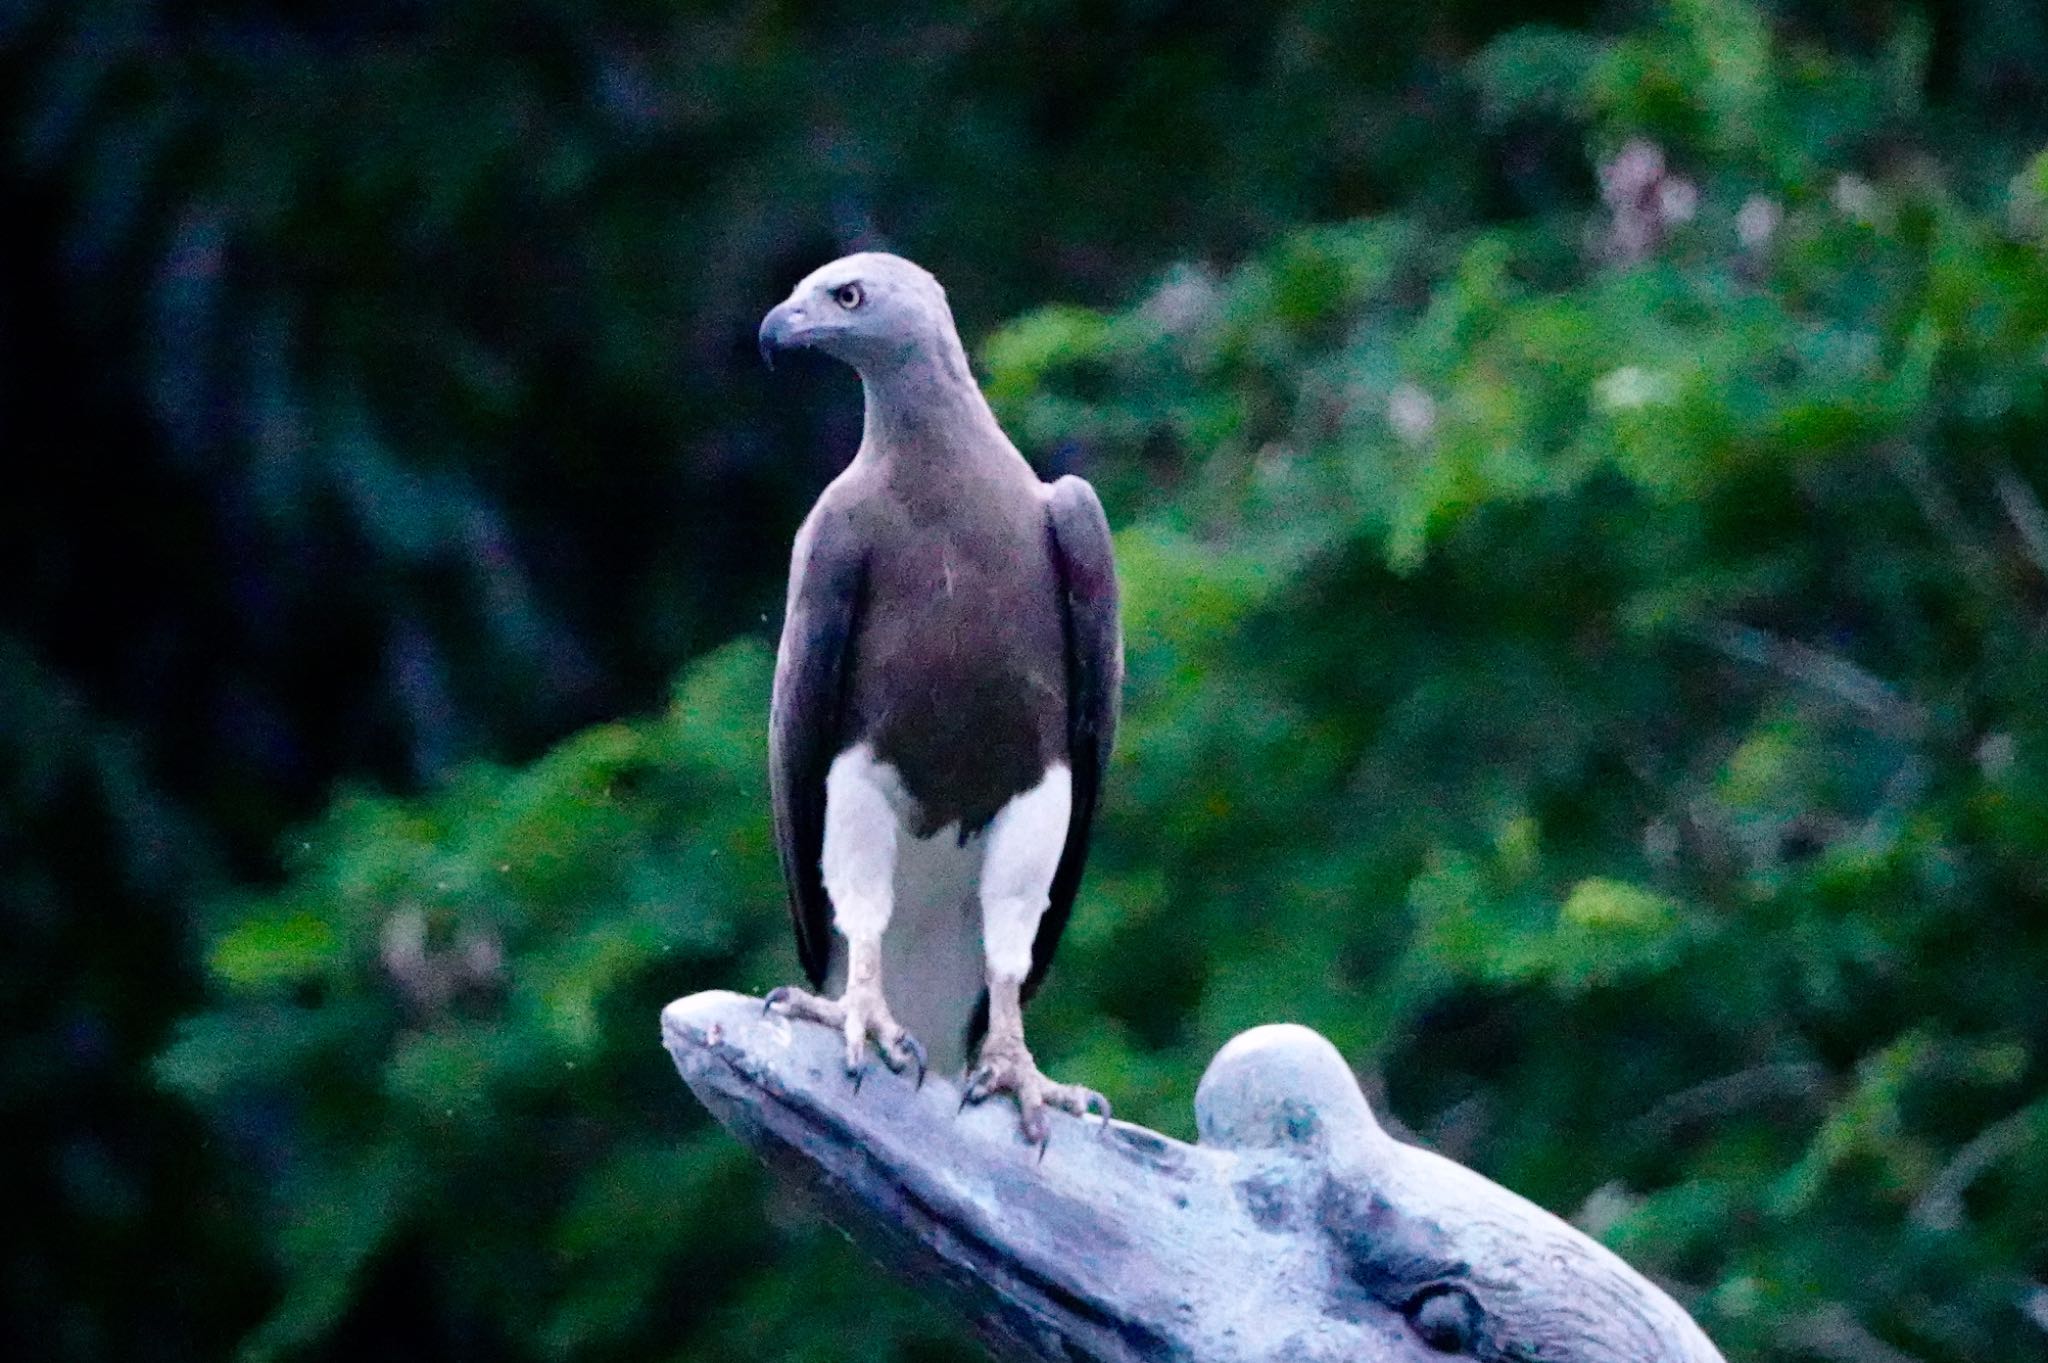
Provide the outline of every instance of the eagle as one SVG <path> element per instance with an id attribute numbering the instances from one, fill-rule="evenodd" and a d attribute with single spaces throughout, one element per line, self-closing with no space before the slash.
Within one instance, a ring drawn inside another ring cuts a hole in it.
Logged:
<path id="1" fill-rule="evenodd" d="M 1043 483 L 1000 427 L 970 369 L 944 290 L 930 272 L 899 256 L 869 251 L 819 267 L 764 317 L 758 335 L 764 361 L 789 348 L 810 348 L 851 365 L 863 383 L 865 416 L 859 452 L 819 497 L 796 534 L 771 700 L 770 773 L 775 828 L 799 957 L 815 993 L 789 986 L 770 992 L 768 1008 L 843 1030 L 847 1071 L 859 1083 L 872 1047 L 891 1069 L 959 1073 L 980 1040 L 962 1103 L 1013 1096 L 1026 1138 L 1045 1148 L 1049 1109 L 1108 1117 L 1109 1102 L 1093 1089 L 1048 1080 L 1024 1043 L 1022 1008 L 1042 983 L 1075 902 L 1117 723 L 1123 666 L 1118 583 L 1108 520 L 1093 487 L 1075 475 Z"/>

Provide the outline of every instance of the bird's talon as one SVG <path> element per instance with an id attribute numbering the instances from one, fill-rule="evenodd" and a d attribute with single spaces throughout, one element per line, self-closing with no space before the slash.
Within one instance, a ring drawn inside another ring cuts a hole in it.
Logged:
<path id="1" fill-rule="evenodd" d="M 1037 1161 L 1042 1162 L 1052 1134 L 1050 1123 L 1043 1108 L 1034 1106 L 1024 1113 L 1021 1124 L 1023 1133 L 1028 1143 L 1037 1147 Z"/>
<path id="2" fill-rule="evenodd" d="M 914 1063 L 916 1067 L 915 1088 L 920 1091 L 928 1070 L 928 1059 L 924 1046 L 908 1033 L 904 1033 L 899 1039 L 899 1045 L 906 1058 L 906 1063 Z"/>

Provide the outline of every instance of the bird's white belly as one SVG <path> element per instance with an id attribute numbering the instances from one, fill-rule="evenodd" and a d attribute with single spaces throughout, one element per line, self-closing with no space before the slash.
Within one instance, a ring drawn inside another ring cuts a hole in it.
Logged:
<path id="1" fill-rule="evenodd" d="M 884 981 L 895 1018 L 926 1045 L 933 1068 L 950 1074 L 964 1067 L 966 1029 L 985 985 L 978 885 L 985 847 L 979 833 L 961 845 L 954 825 L 920 841 L 901 833 L 894 881 L 895 905 L 883 942 Z"/>

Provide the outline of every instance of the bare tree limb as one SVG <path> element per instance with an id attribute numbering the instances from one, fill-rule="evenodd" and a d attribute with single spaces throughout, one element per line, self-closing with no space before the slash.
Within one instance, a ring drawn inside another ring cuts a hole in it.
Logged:
<path id="1" fill-rule="evenodd" d="M 1910 1216 L 1915 1223 L 1927 1228 L 1946 1231 L 1960 1228 L 1965 1218 L 1963 1197 L 1973 1183 L 2002 1160 L 2029 1148 L 2048 1121 L 2048 1102 L 2025 1107 L 1987 1126 L 1958 1150 L 1911 1206 Z"/>
<path id="2" fill-rule="evenodd" d="M 2001 460 L 1994 471 L 1995 488 L 2002 506 L 2021 539 L 2029 559 L 2044 579 L 2048 579 L 2048 514 L 2032 490 L 2007 461 Z"/>
<path id="3" fill-rule="evenodd" d="M 1715 622 L 1699 630 L 1700 640 L 1733 659 L 1772 670 L 1832 696 L 1867 718 L 1881 733 L 1898 738 L 1915 738 L 1925 731 L 1927 720 L 1925 710 L 1901 696 L 1890 684 L 1840 655 L 1751 626 L 1730 622 Z"/>
<path id="4" fill-rule="evenodd" d="M 1920 1359 L 1886 1343 L 1871 1332 L 1844 1304 L 1830 1303 L 1800 1320 L 1791 1331 L 1795 1343 L 1804 1350 L 1831 1363 L 1921 1363 Z"/>
<path id="5" fill-rule="evenodd" d="M 1789 1061 L 1760 1065 L 1710 1079 L 1668 1095 L 1627 1125 L 1630 1136 L 1645 1142 L 1665 1142 L 1686 1128 L 1763 1104 L 1817 1098 L 1823 1093 L 1828 1071 L 1816 1062 Z"/>
<path id="6" fill-rule="evenodd" d="M 1195 1100 L 1200 1142 L 1191 1146 L 1132 1125 L 1054 1115 L 1054 1136 L 1043 1158 L 1020 1138 L 1015 1111 L 996 1103 L 960 1111 L 957 1087 L 935 1075 L 923 1084 L 880 1070 L 858 1088 L 846 1077 L 838 1033 L 765 1013 L 759 1000 L 716 992 L 676 1001 L 663 1014 L 664 1038 L 684 1079 L 717 1118 L 762 1157 L 819 1195 L 829 1215 L 899 1273 L 967 1317 L 999 1360 L 1016 1363 L 1436 1363 L 1450 1355 L 1573 1363 L 1723 1363 L 1712 1343 L 1667 1295 L 1577 1229 L 1462 1166 L 1386 1134 L 1340 1055 L 1318 1034 L 1294 1026 L 1259 1027 L 1228 1044 L 1211 1063 Z"/>
<path id="7" fill-rule="evenodd" d="M 2030 1284 L 2021 1295 L 2019 1307 L 2033 1325 L 2044 1333 L 2048 1335 L 2048 1286 L 2037 1282 Z"/>
<path id="8" fill-rule="evenodd" d="M 1991 553 L 1980 543 L 1959 503 L 1935 474 L 1922 447 L 1912 442 L 1899 442 L 1890 447 L 1890 461 L 1933 533 L 1947 545 L 1966 574 L 1980 590 L 1995 596 L 1998 591 L 1995 564 Z"/>

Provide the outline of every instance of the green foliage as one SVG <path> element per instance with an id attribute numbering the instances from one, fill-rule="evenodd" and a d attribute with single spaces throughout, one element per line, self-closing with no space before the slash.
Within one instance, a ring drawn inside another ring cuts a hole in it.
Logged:
<path id="1" fill-rule="evenodd" d="M 245 1352 L 264 1359 L 307 1343 L 335 1325 L 371 1257 L 407 1239 L 455 1273 L 497 1329 L 561 1358 L 614 1344 L 690 1262 L 701 1265 L 694 1291 L 715 1296 L 723 1265 L 768 1231 L 740 1224 L 722 1245 L 706 1241 L 705 1226 L 734 1224 L 733 1199 L 754 1194 L 743 1155 L 708 1129 L 684 1123 L 670 1082 L 623 1038 L 654 1039 L 653 1011 L 675 982 L 770 976 L 750 959 L 770 935 L 735 920 L 734 905 L 772 906 L 780 890 L 761 809 L 766 656 L 743 643 L 698 663 L 660 720 L 590 729 L 523 771 L 475 769 L 429 800 L 345 799 L 298 851 L 299 874 L 278 897 L 229 909 L 209 963 L 230 1008 L 191 1020 L 159 1062 L 159 1077 L 201 1103 L 260 1098 L 286 1111 L 269 1189 L 288 1295 Z"/>
<path id="2" fill-rule="evenodd" d="M 1671 1284 L 1734 1359 L 2044 1357 L 2039 1280 L 2048 1270 L 2048 672 L 2041 639 L 2048 602 L 2048 288 L 2041 158 L 1965 118 L 1923 110 L 1926 34 L 1913 22 L 1863 58 L 1832 53 L 1737 0 L 1682 0 L 1625 36 L 1522 29 L 1480 50 L 1453 92 L 1496 129 L 1560 123 L 1590 164 L 1527 189 L 1536 212 L 1489 220 L 1456 194 L 1417 194 L 1403 213 L 1281 233 L 1233 270 L 1180 265 L 1124 310 L 1051 309 L 1016 320 L 982 348 L 991 393 L 1027 450 L 1065 447 L 1106 493 L 1127 581 L 1128 714 L 1085 899 L 1031 1025 L 1049 1069 L 1108 1091 L 1122 1114 L 1184 1135 L 1202 1062 L 1240 1027 L 1288 1017 L 1330 1034 L 1428 1141 L 1580 1221 Z M 331 1342 L 373 1276 L 404 1267 L 491 1357 L 937 1358 L 966 1347 L 772 1189 L 688 1104 L 655 1045 L 655 1008 L 697 987 L 761 988 L 792 973 L 762 790 L 767 656 L 743 641 L 692 664 L 662 715 L 584 731 L 527 767 L 470 767 L 421 798 L 346 797 L 304 836 L 283 889 L 219 902 L 208 930 L 214 1006 L 184 1023 L 157 1070 L 247 1155 L 284 1294 L 246 1354 L 289 1357 Z M 516 144 L 464 150 L 432 203 L 461 223 Z M 574 140 L 532 152 L 568 203 L 588 188 Z M 592 363 L 609 375 L 646 362 L 651 331 L 628 329 Z M 1321 87 L 1269 107 L 1255 137 L 1336 104 Z M 409 497 L 372 497 L 393 546 L 421 541 Z M 371 137 L 343 186 L 395 174 Z M 1192 56 L 1157 73 L 1176 90 L 1210 88 Z M 1074 196 L 1114 197 L 1108 170 L 1077 175 Z M 1302 216 L 1269 185 L 1272 226 Z M 465 400 L 523 405 L 483 382 Z"/>

